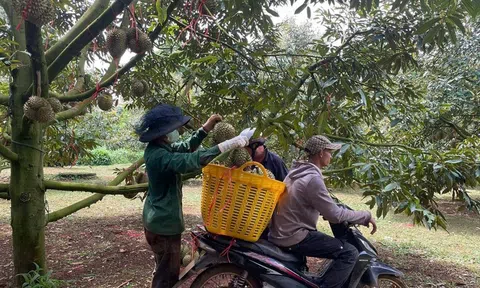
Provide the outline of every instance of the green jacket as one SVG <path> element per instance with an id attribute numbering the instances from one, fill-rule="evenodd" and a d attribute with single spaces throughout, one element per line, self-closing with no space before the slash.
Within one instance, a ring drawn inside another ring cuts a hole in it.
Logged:
<path id="1" fill-rule="evenodd" d="M 149 179 L 148 195 L 145 200 L 143 212 L 143 219 L 144 227 L 149 231 L 156 234 L 165 235 L 172 235 L 181 234 L 184 230 L 184 222 L 182 208 L 182 179 L 181 174 L 197 171 L 214 159 L 220 152 L 218 146 L 206 149 L 197 150 L 207 133 L 201 128 L 194 133 L 187 141 L 183 142 L 174 143 L 170 145 L 149 143 L 144 153 L 144 157 L 146 165 L 146 169 Z"/>

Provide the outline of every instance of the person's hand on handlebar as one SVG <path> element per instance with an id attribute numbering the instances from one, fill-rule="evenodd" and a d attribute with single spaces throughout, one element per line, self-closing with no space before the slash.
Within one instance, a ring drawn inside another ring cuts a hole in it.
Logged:
<path id="1" fill-rule="evenodd" d="M 372 229 L 371 234 L 372 236 L 375 232 L 376 234 L 377 228 L 377 226 L 376 221 L 374 217 L 371 217 L 368 223 L 367 222 L 367 227 L 370 227 L 370 224 L 372 224 Z"/>

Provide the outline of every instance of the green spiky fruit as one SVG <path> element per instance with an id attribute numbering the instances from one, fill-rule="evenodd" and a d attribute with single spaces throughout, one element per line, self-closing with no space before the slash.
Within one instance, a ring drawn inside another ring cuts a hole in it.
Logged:
<path id="1" fill-rule="evenodd" d="M 127 48 L 127 34 L 125 30 L 117 28 L 114 28 L 108 33 L 107 38 L 106 45 L 107 49 L 111 56 L 115 59 L 120 58 L 125 52 Z"/>
<path id="2" fill-rule="evenodd" d="M 137 80 L 133 83 L 132 88 L 132 94 L 135 96 L 143 96 L 147 93 L 148 89 L 149 89 L 148 84 L 145 80 Z"/>
<path id="3" fill-rule="evenodd" d="M 248 171 L 251 173 L 259 175 L 263 175 L 263 174 L 262 170 L 261 170 L 257 168 L 253 168 L 255 169 Z M 266 170 L 267 172 L 267 176 L 270 178 L 275 180 L 275 176 L 274 176 L 273 172 L 267 169 Z"/>
<path id="4" fill-rule="evenodd" d="M 230 139 L 236 136 L 235 128 L 230 124 L 225 122 L 221 122 L 216 124 L 212 132 L 214 144 L 218 144 L 225 141 Z"/>
<path id="5" fill-rule="evenodd" d="M 55 11 L 54 6 L 52 0 L 13 0 L 12 3 L 14 8 L 19 15 L 25 14 L 26 20 L 38 26 L 41 26 L 46 24 L 53 20 L 55 16 Z"/>
<path id="6" fill-rule="evenodd" d="M 106 93 L 105 93 L 97 97 L 97 104 L 100 109 L 104 111 L 106 111 L 110 110 L 113 106 L 113 99 L 111 95 Z"/>
<path id="7" fill-rule="evenodd" d="M 53 97 L 49 98 L 47 100 L 50 104 L 54 112 L 57 113 L 61 111 L 62 111 L 63 107 L 61 103 L 57 98 Z"/>
<path id="8" fill-rule="evenodd" d="M 28 119 L 42 123 L 46 123 L 55 120 L 55 114 L 50 104 L 46 99 L 36 96 L 31 96 L 28 100 L 24 105 L 24 114 Z"/>
<path id="9" fill-rule="evenodd" d="M 252 159 L 250 155 L 245 148 L 235 148 L 231 155 L 231 159 L 233 166 L 238 167 L 239 167 L 246 163 L 247 162 L 252 161 Z"/>
<path id="10" fill-rule="evenodd" d="M 182 265 L 185 266 L 187 266 L 192 260 L 192 259 L 191 255 L 185 255 L 187 256 L 183 257 L 182 261 Z"/>
<path id="11" fill-rule="evenodd" d="M 128 47 L 133 52 L 139 54 L 141 54 L 152 49 L 153 46 L 151 41 L 147 34 L 137 28 L 129 28 L 126 33 L 127 37 L 127 41 Z"/>

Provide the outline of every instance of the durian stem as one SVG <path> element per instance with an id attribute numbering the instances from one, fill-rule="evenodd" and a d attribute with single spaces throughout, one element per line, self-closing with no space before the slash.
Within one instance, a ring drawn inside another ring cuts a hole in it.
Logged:
<path id="1" fill-rule="evenodd" d="M 18 161 L 18 154 L 17 154 L 5 146 L 1 144 L 0 145 L 0 155 L 7 159 L 11 161 Z"/>
<path id="2" fill-rule="evenodd" d="M 102 200 L 105 194 L 97 193 L 93 195 L 73 204 L 58 210 L 50 213 L 46 216 L 47 218 L 47 222 L 53 222 L 61 219 L 76 212 L 77 211 L 90 206 L 99 201 Z M 119 184 L 130 174 L 144 163 L 143 156 L 124 171 L 118 175 L 115 179 L 108 183 L 108 186 L 115 186 Z"/>
<path id="3" fill-rule="evenodd" d="M 113 195 L 119 195 L 126 194 L 134 192 L 144 192 L 148 189 L 148 184 L 146 183 L 136 185 L 118 186 L 110 186 L 82 183 L 62 182 L 47 180 L 43 182 L 46 189 L 70 191 L 96 192 L 100 194 Z"/>

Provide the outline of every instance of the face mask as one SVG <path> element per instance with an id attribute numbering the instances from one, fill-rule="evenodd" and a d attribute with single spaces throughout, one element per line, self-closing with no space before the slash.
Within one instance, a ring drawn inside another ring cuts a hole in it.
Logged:
<path id="1" fill-rule="evenodd" d="M 180 136 L 179 131 L 177 130 L 175 130 L 171 132 L 166 135 L 169 142 L 172 143 L 177 142 L 179 140 Z"/>

